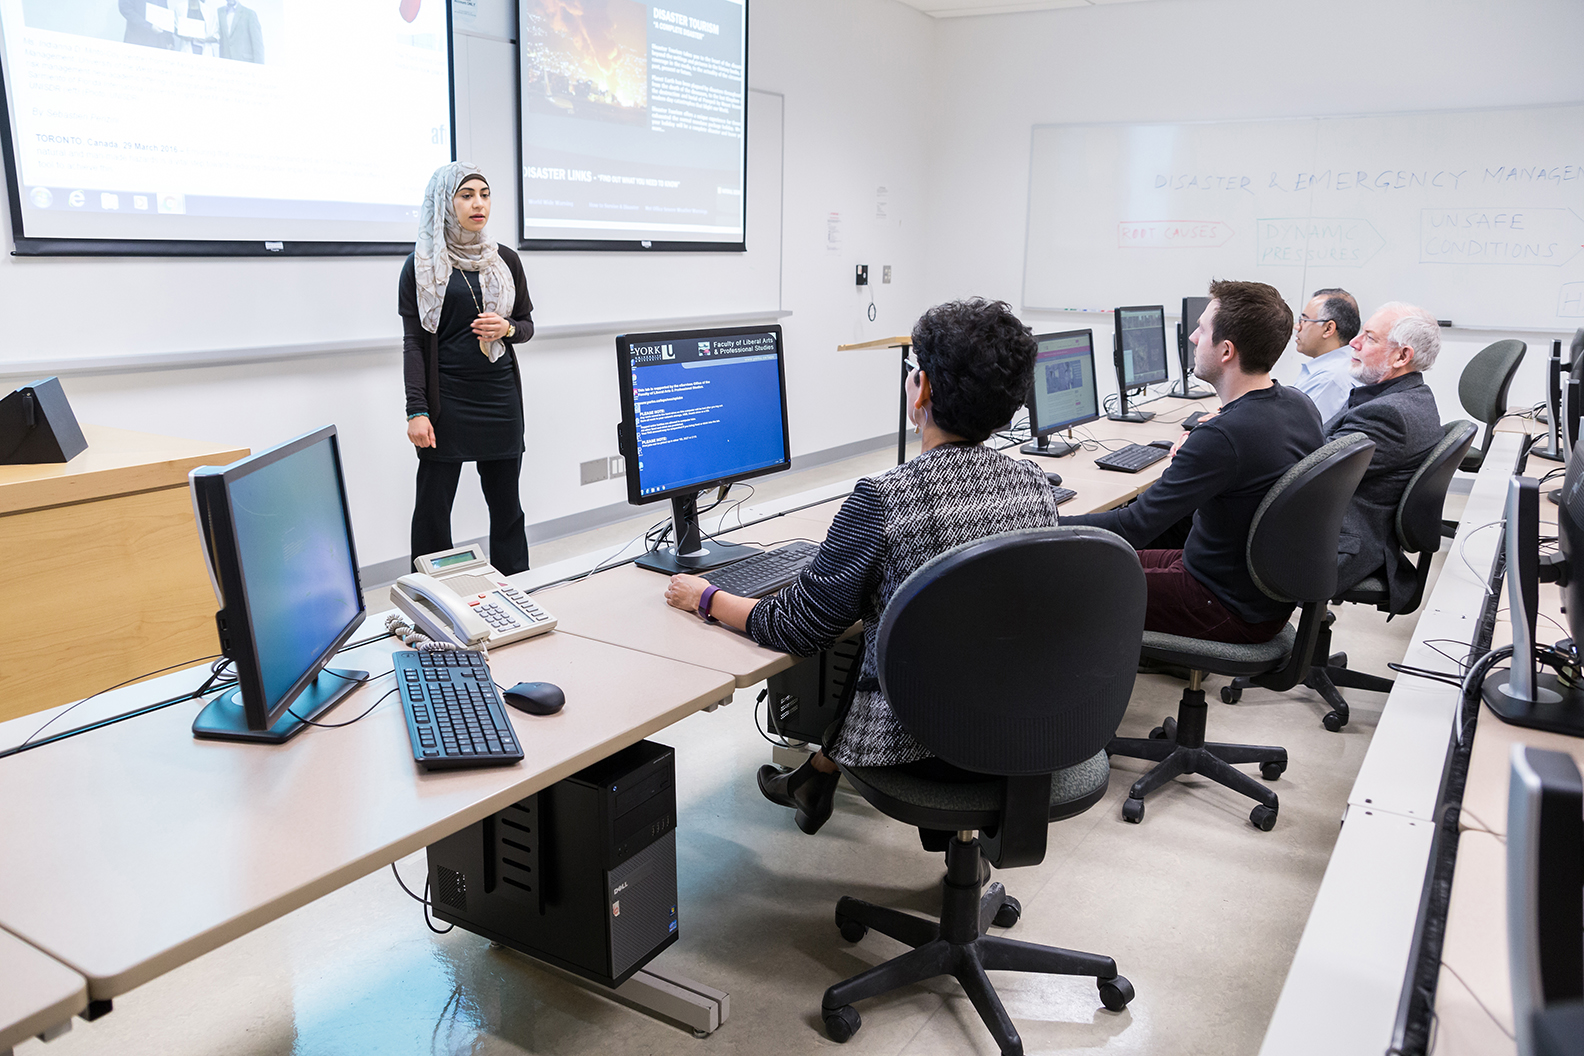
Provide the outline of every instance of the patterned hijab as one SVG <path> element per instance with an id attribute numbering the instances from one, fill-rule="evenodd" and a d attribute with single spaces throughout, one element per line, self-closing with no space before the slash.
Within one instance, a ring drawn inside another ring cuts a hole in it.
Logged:
<path id="1" fill-rule="evenodd" d="M 483 311 L 508 316 L 515 302 L 515 284 L 510 270 L 499 254 L 497 244 L 482 231 L 475 233 L 463 229 L 455 213 L 453 199 L 459 187 L 469 179 L 484 179 L 471 164 L 455 162 L 439 167 L 430 178 L 422 205 L 415 249 L 416 284 L 420 318 L 425 331 L 436 333 L 452 269 L 479 272 Z M 481 350 L 493 364 L 505 352 L 502 341 L 480 342 Z"/>

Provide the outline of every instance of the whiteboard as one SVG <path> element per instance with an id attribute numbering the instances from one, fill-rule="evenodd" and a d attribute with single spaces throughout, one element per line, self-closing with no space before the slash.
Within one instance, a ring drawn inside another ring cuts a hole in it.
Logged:
<path id="1" fill-rule="evenodd" d="M 1183 296 L 1202 296 L 1211 277 L 1266 281 L 1300 305 L 1316 287 L 1342 286 L 1358 295 L 1365 308 L 1389 299 L 1417 303 L 1458 326 L 1495 329 L 1572 329 L 1584 321 L 1584 104 L 1545 107 L 1235 122 L 1035 126 L 1032 135 L 1023 300 L 1027 309 L 1093 311 L 1121 304 L 1178 303 Z"/>

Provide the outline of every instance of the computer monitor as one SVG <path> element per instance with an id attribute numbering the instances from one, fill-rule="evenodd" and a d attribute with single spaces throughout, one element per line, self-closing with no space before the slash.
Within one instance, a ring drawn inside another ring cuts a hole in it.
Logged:
<path id="1" fill-rule="evenodd" d="M 1127 396 L 1131 390 L 1143 390 L 1146 385 L 1165 381 L 1168 376 L 1163 305 L 1121 307 L 1114 309 L 1114 357 L 1118 383 L 1118 409 L 1107 417 L 1114 421 L 1144 422 L 1155 416 L 1150 412 L 1128 411 Z"/>
<path id="2" fill-rule="evenodd" d="M 1061 441 L 1050 442 L 1050 434 L 1099 419 L 1099 410 L 1092 329 L 1035 335 L 1037 347 L 1028 407 L 1032 441 L 1019 449 L 1024 453 L 1054 457 L 1066 456 L 1079 449 L 1079 444 Z"/>
<path id="3" fill-rule="evenodd" d="M 1209 297 L 1187 297 L 1182 299 L 1182 316 L 1177 328 L 1177 340 L 1180 380 L 1170 391 L 1170 395 L 1193 399 L 1215 395 L 1213 390 L 1193 384 L 1194 348 L 1190 339 L 1210 301 Z"/>
<path id="4" fill-rule="evenodd" d="M 189 474 L 190 490 L 206 562 L 219 607 L 216 617 L 221 652 L 232 661 L 238 685 L 209 703 L 192 725 L 196 737 L 281 744 L 367 678 L 367 672 L 336 669 L 325 666 L 366 617 L 335 427 L 326 427 L 224 467 L 198 467 Z"/>
<path id="5" fill-rule="evenodd" d="M 705 490 L 788 469 L 790 460 L 781 327 L 764 326 L 621 335 L 616 340 L 623 420 L 618 430 L 619 448 L 627 463 L 628 502 L 639 505 L 671 499 L 675 546 L 654 550 L 638 559 L 639 566 L 667 574 L 704 571 L 757 552 L 757 548 L 704 540 L 698 526 L 697 497 Z"/>
<path id="6" fill-rule="evenodd" d="M 1584 820 L 1584 782 L 1571 755 L 1516 743 L 1511 747 L 1506 848 L 1508 946 L 1513 1018 L 1519 1056 L 1560 1051 L 1543 1044 L 1548 1025 L 1543 1019 L 1584 998 L 1584 964 L 1580 936 L 1584 923 Z"/>

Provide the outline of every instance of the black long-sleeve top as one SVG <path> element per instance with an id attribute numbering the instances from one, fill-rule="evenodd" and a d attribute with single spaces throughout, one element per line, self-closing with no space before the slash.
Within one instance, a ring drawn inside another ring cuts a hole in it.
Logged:
<path id="1" fill-rule="evenodd" d="M 414 256 L 409 254 L 399 278 L 398 307 L 403 323 L 403 360 L 407 415 L 436 414 L 441 410 L 440 387 L 440 359 L 437 334 L 430 333 L 423 328 L 418 307 Z M 518 253 L 502 244 L 498 251 L 512 273 L 515 286 L 515 299 L 508 319 L 516 328 L 515 334 L 506 341 L 506 356 L 510 357 L 512 373 L 516 376 L 519 403 L 521 399 L 521 378 L 513 346 L 529 340 L 534 335 L 533 310 L 526 277 Z"/>
<path id="2" fill-rule="evenodd" d="M 1267 492 L 1287 470 L 1325 443 L 1318 412 L 1306 395 L 1273 381 L 1271 387 L 1247 392 L 1190 432 L 1163 475 L 1132 504 L 1115 510 L 1061 518 L 1063 524 L 1096 526 L 1116 532 L 1138 549 L 1191 513 L 1194 524 L 1183 549 L 1184 568 L 1232 612 L 1251 624 L 1289 617 L 1293 606 L 1272 599 L 1255 585 L 1247 567 L 1247 541 L 1254 514 Z"/>

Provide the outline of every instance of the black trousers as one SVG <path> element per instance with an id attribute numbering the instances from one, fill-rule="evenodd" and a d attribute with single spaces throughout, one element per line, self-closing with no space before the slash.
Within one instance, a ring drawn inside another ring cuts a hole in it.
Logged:
<path id="1" fill-rule="evenodd" d="M 492 564 L 506 576 L 529 569 L 529 552 L 525 529 L 525 515 L 520 502 L 519 485 L 521 456 L 513 459 L 476 462 L 482 490 L 490 515 L 489 553 Z M 452 548 L 451 513 L 463 463 L 419 460 L 417 473 L 415 504 L 411 528 L 412 558 Z"/>

